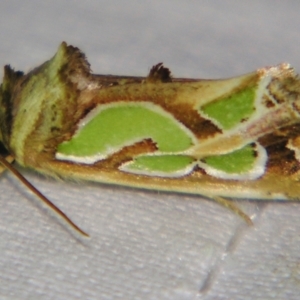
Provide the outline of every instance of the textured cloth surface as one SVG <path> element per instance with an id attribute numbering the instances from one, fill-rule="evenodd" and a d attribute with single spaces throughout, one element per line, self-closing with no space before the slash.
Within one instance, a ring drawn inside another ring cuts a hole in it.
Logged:
<path id="1" fill-rule="evenodd" d="M 60 182 L 20 169 L 25 176 L 85 230 L 91 235 L 91 239 L 78 239 L 30 194 L 11 174 L 5 173 L 0 179 L 1 192 L 0 203 L 0 299 L 229 299 L 299 299 L 300 289 L 300 203 L 286 203 L 238 201 L 238 205 L 255 219 L 251 228 L 231 212 L 213 202 L 198 197 L 138 190 L 97 184 Z M 0 4 L 0 64 L 9 64 L 16 69 L 27 71 L 53 56 L 62 40 L 81 48 L 85 52 L 95 73 L 127 75 L 146 75 L 153 64 L 163 61 L 176 77 L 220 78 L 236 76 L 266 66 L 288 61 L 300 72 L 299 44 L 300 40 L 300 2 L 296 1 L 124 1 L 65 1 L 29 1 L 3 0 Z"/>

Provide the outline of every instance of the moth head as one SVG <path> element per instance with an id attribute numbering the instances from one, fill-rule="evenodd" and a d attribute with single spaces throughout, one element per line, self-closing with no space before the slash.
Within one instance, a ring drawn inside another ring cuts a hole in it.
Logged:
<path id="1" fill-rule="evenodd" d="M 3 81 L 0 87 L 0 140 L 7 149 L 9 148 L 9 141 L 10 137 L 13 118 L 13 110 L 15 106 L 14 99 L 14 95 L 16 87 L 20 81 L 23 76 L 23 72 L 19 71 L 14 71 L 8 64 L 4 68 L 4 76 Z"/>

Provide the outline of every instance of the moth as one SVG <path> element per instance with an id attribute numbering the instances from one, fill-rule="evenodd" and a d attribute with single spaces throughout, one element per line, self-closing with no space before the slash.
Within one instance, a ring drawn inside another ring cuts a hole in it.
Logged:
<path id="1" fill-rule="evenodd" d="M 0 139 L 9 154 L 10 161 L 14 160 L 20 165 L 54 177 L 89 180 L 146 189 L 203 195 L 231 208 L 250 222 L 247 216 L 225 198 L 299 200 L 300 190 L 300 78 L 288 64 L 282 64 L 275 67 L 267 67 L 239 77 L 222 80 L 174 79 L 169 70 L 160 63 L 152 67 L 147 77 L 135 77 L 92 74 L 84 54 L 78 49 L 63 42 L 53 58 L 26 74 L 5 65 L 3 82 L 0 88 Z M 60 214 L 77 230 L 84 234 L 71 220 L 49 202 L 48 204 Z M 0 161 L 5 167 L 17 172 L 3 156 Z M 38 195 L 45 201 L 50 201 L 42 195 Z"/>

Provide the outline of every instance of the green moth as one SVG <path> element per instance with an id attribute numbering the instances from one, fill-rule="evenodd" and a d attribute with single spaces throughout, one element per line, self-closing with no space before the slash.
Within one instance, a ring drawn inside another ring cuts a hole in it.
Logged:
<path id="1" fill-rule="evenodd" d="M 300 188 L 300 78 L 288 64 L 259 69 L 255 72 L 238 77 L 224 80 L 173 79 L 167 68 L 160 63 L 154 66 L 146 78 L 92 74 L 85 56 L 79 49 L 62 43 L 54 57 L 25 75 L 5 65 L 4 79 L 0 89 L 0 140 L 12 158 L 20 165 L 54 177 L 82 179 L 141 188 L 203 195 L 216 200 L 244 215 L 221 197 L 238 198 L 299 200 Z M 0 162 L 10 169 L 6 160 Z"/>

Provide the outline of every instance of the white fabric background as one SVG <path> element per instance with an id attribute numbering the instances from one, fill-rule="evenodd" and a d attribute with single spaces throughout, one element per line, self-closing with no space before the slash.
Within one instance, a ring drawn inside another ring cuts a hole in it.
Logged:
<path id="1" fill-rule="evenodd" d="M 23 169 L 23 174 L 85 230 L 92 236 L 87 240 L 79 240 L 47 210 L 41 208 L 35 199 L 11 174 L 5 173 L 0 180 L 0 299 L 300 299 L 300 203 L 287 203 L 238 201 L 239 206 L 254 217 L 255 227 L 247 227 L 242 220 L 226 209 L 201 197 L 135 190 L 98 184 L 58 182 Z M 175 76 L 210 78 L 230 77 L 251 71 L 259 67 L 288 61 L 300 72 L 300 1 L 173 1 L 104 1 L 94 0 L 76 1 L 58 0 L 30 1 L 2 0 L 0 4 L 0 60 L 2 65 L 9 63 L 17 69 L 27 71 L 53 56 L 60 42 L 64 40 L 80 48 L 86 53 L 94 72 L 103 74 L 146 75 L 152 65 L 163 60 Z"/>

